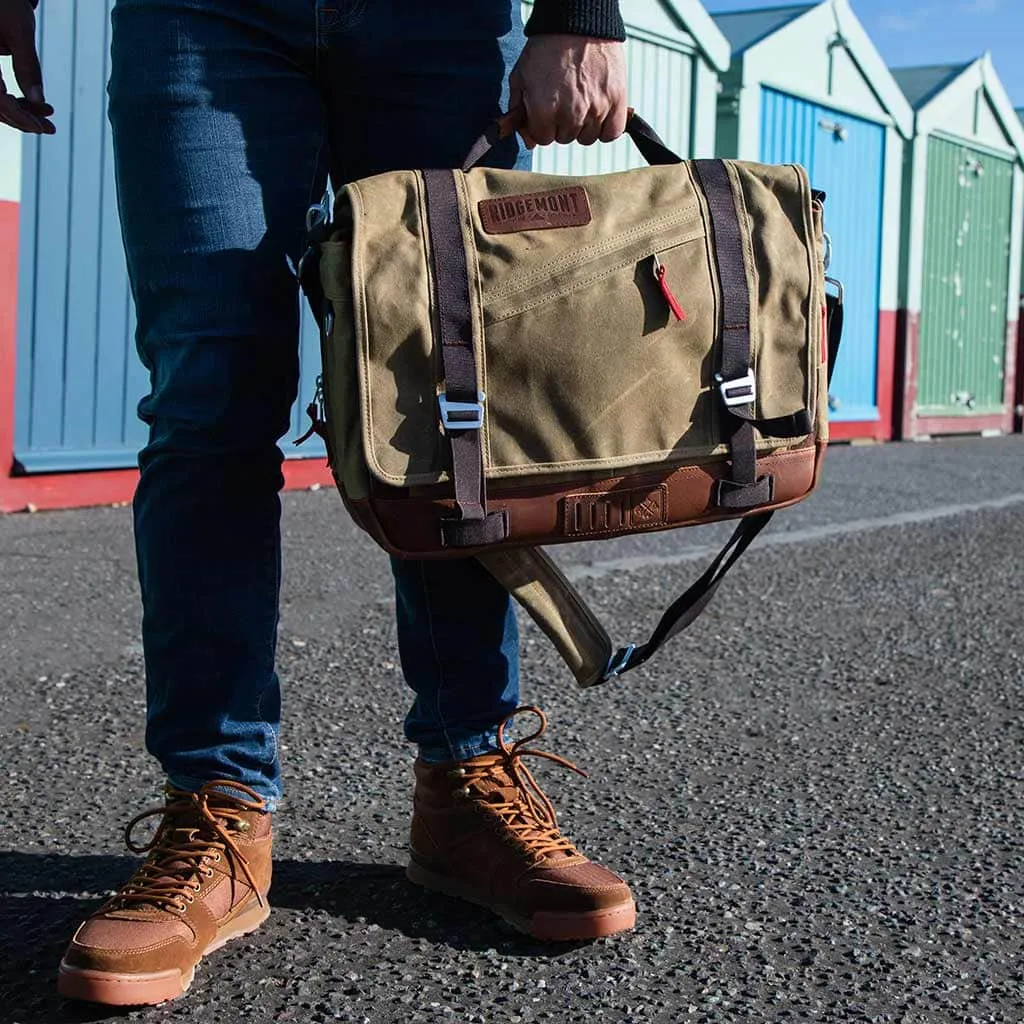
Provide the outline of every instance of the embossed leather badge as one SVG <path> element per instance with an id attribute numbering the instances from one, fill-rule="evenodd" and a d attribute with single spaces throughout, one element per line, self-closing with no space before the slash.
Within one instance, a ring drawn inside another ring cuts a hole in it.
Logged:
<path id="1" fill-rule="evenodd" d="M 563 499 L 563 530 L 567 536 L 608 533 L 626 530 L 639 530 L 668 524 L 668 487 L 662 484 L 654 487 L 650 486 L 611 492 L 590 492 L 568 495 Z"/>
<path id="2" fill-rule="evenodd" d="M 483 200 L 479 204 L 480 217 L 485 232 L 492 234 L 509 233 L 525 230 L 559 228 L 585 225 L 591 221 L 591 212 L 587 192 L 583 186 L 572 186 L 543 192 Z"/>

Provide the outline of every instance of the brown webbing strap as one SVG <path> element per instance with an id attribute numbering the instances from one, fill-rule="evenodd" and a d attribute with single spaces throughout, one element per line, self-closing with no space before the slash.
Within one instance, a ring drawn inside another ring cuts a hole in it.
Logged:
<path id="1" fill-rule="evenodd" d="M 427 170 L 422 172 L 425 189 L 431 260 L 445 390 L 439 400 L 443 428 L 450 444 L 456 515 L 442 523 L 442 536 L 446 546 L 465 547 L 491 543 L 505 538 L 508 533 L 507 514 L 501 513 L 487 514 L 481 432 L 483 420 L 483 397 L 478 390 L 467 260 L 461 232 L 459 202 L 454 172 L 447 170 Z"/>
<path id="2" fill-rule="evenodd" d="M 746 268 L 743 256 L 743 237 L 731 183 L 725 163 L 720 160 L 697 160 L 692 164 L 707 200 L 714 240 L 714 248 L 721 289 L 722 313 L 722 338 L 717 379 L 725 413 L 724 423 L 731 455 L 730 476 L 716 484 L 715 503 L 720 507 L 732 509 L 753 508 L 771 501 L 772 481 L 770 475 L 757 479 L 756 450 L 753 423 L 756 394 L 751 363 L 750 303 Z"/>

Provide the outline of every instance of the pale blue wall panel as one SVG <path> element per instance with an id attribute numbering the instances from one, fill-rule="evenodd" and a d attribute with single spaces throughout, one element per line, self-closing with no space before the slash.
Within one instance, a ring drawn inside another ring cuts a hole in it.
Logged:
<path id="1" fill-rule="evenodd" d="M 74 21 L 71 79 L 76 113 L 68 138 L 71 173 L 68 192 L 68 219 L 66 295 L 63 414 L 61 444 L 95 444 L 96 406 L 107 397 L 97 390 L 99 344 L 98 319 L 98 299 L 105 268 L 98 256 L 102 249 L 105 150 L 108 133 L 104 119 L 106 75 L 104 61 L 92 58 L 92 54 L 105 54 L 109 45 L 106 30 L 110 20 L 90 15 L 85 5 L 76 4 Z M 110 270 L 119 269 L 117 261 L 111 263 Z"/>
<path id="2" fill-rule="evenodd" d="M 67 127 L 54 138 L 42 141 L 56 144 L 41 150 L 36 166 L 37 204 L 34 210 L 22 206 L 21 235 L 31 230 L 38 240 L 35 265 L 30 269 L 21 264 L 20 270 L 32 272 L 35 282 L 33 301 L 33 329 L 30 339 L 29 394 L 18 394 L 16 401 L 29 403 L 29 418 L 20 425 L 28 427 L 29 435 L 15 437 L 16 457 L 26 444 L 45 450 L 59 449 L 63 442 L 64 387 L 68 270 L 67 244 L 70 233 L 69 195 L 71 186 L 70 145 L 73 130 Z M 73 4 L 45 4 L 42 11 L 40 48 L 43 65 L 48 69 L 47 96 L 56 109 L 70 111 L 73 101 L 74 39 L 75 8 Z M 40 148 L 39 140 L 26 140 L 26 148 Z M 95 256 L 88 264 L 94 266 Z"/>
<path id="3" fill-rule="evenodd" d="M 885 164 L 885 129 L 880 125 L 786 94 L 767 89 L 763 91 L 761 159 L 773 163 L 800 163 L 808 169 L 813 187 L 826 192 L 825 225 L 834 245 L 831 273 L 845 283 L 846 295 L 843 343 L 830 390 L 833 399 L 832 420 L 878 420 L 877 378 L 883 196 Z"/>
<path id="4" fill-rule="evenodd" d="M 306 411 L 315 394 L 316 380 L 321 371 L 321 359 L 319 331 L 307 303 L 303 299 L 299 349 L 300 367 L 300 377 L 297 401 L 292 409 L 291 430 L 279 444 L 287 457 L 326 457 L 326 450 L 323 442 L 316 434 L 299 447 L 293 446 L 292 441 L 306 432 L 310 424 Z"/>

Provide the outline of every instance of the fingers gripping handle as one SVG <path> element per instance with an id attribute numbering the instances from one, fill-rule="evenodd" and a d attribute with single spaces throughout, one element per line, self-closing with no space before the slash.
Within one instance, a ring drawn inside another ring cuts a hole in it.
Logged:
<path id="1" fill-rule="evenodd" d="M 474 167 L 497 143 L 509 137 L 522 128 L 526 122 L 526 109 L 520 104 L 493 122 L 484 134 L 477 139 L 464 160 L 462 170 L 467 171 Z M 667 147 L 650 125 L 629 108 L 625 131 L 646 161 L 652 165 L 682 163 L 681 159 Z"/>

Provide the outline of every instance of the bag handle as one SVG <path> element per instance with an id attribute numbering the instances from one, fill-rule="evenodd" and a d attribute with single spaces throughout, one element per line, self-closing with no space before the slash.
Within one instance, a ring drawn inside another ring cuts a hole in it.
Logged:
<path id="1" fill-rule="evenodd" d="M 625 131 L 649 165 L 664 165 L 682 163 L 682 159 L 670 150 L 649 124 L 629 107 Z M 519 105 L 494 121 L 484 134 L 479 137 L 466 156 L 461 169 L 466 172 L 471 169 L 499 142 L 511 136 L 523 127 L 526 121 L 526 108 Z"/>

